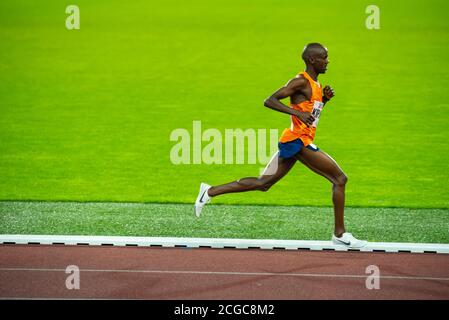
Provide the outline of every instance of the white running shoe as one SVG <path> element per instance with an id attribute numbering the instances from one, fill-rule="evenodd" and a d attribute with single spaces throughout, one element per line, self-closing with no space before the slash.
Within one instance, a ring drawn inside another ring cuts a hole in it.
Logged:
<path id="1" fill-rule="evenodd" d="M 361 248 L 367 245 L 368 242 L 363 240 L 358 240 L 350 233 L 345 232 L 341 237 L 336 237 L 333 233 L 332 237 L 332 241 L 334 244 L 347 246 L 350 248 Z"/>
<path id="2" fill-rule="evenodd" d="M 201 183 L 199 193 L 196 200 L 195 205 L 195 213 L 197 217 L 200 217 L 201 212 L 204 206 L 209 202 L 210 202 L 211 198 L 208 194 L 208 190 L 212 187 L 211 186 L 205 183 Z"/>

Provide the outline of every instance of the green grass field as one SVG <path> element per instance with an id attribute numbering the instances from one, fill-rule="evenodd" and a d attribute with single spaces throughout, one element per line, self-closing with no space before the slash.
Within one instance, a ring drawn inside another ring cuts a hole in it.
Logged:
<path id="1" fill-rule="evenodd" d="M 330 62 L 327 73 L 318 80 L 335 88 L 336 96 L 321 116 L 315 143 L 335 158 L 348 176 L 347 199 L 348 211 L 372 218 L 354 220 L 354 229 L 362 222 L 370 226 L 359 230 L 372 239 L 448 241 L 449 184 L 448 103 L 446 97 L 449 44 L 448 2 L 444 1 L 375 1 L 380 9 L 380 30 L 365 29 L 365 8 L 372 2 L 327 0 L 318 2 L 290 0 L 146 1 L 76 1 L 81 13 L 81 30 L 70 31 L 65 28 L 66 4 L 50 1 L 7 0 L 0 2 L 0 186 L 0 201 L 0 232 L 123 234 L 295 238 L 320 238 L 328 235 L 332 214 L 321 220 L 312 218 L 331 207 L 330 184 L 299 165 L 267 193 L 233 194 L 214 199 L 215 204 L 248 206 L 211 206 L 206 229 L 205 222 L 195 222 L 183 204 L 194 203 L 200 181 L 216 184 L 259 173 L 260 165 L 173 165 L 169 156 L 174 143 L 168 139 L 175 128 L 192 129 L 192 121 L 201 119 L 203 129 L 216 128 L 222 132 L 227 128 L 282 129 L 289 126 L 289 117 L 263 107 L 263 99 L 304 68 L 299 54 L 306 43 L 319 41 L 328 47 Z M 47 203 L 25 201 L 44 201 L 105 202 L 104 208 L 121 208 L 119 214 L 104 216 L 99 224 L 96 208 L 88 214 L 66 213 L 61 204 L 55 203 L 58 215 L 52 217 L 54 224 L 45 224 Z M 138 218 L 149 219 L 138 204 L 122 206 L 106 202 L 172 203 L 166 206 L 146 204 L 149 212 L 156 208 L 159 226 L 137 223 Z M 235 217 L 240 213 L 252 221 L 240 229 L 227 230 L 220 209 Z M 395 220 L 395 234 L 376 234 L 376 230 L 390 230 L 387 222 Z M 189 232 L 171 222 L 189 220 Z M 298 235 L 297 230 L 305 220 L 309 226 L 308 231 Z M 129 217 L 134 220 L 129 229 L 120 226 Z M 300 211 L 307 219 L 292 214 Z"/>
<path id="2" fill-rule="evenodd" d="M 286 239 L 317 240 L 331 240 L 333 217 L 331 208 L 276 206 L 219 205 L 206 207 L 200 219 L 196 218 L 191 204 L 151 204 L 129 203 L 91 203 L 55 202 L 44 203 L 28 202 L 9 202 L 0 204 L 0 215 L 4 220 L 1 226 L 0 233 L 13 234 L 47 234 L 92 235 L 191 237 Z M 402 242 L 449 243 L 449 211 L 441 209 L 364 208 L 348 208 L 346 212 L 347 227 L 356 235 L 361 235 L 369 241 Z"/>

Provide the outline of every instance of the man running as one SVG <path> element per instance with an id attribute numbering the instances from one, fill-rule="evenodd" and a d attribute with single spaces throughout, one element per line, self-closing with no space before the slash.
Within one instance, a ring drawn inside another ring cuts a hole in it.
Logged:
<path id="1" fill-rule="evenodd" d="M 306 70 L 298 75 L 264 101 L 265 106 L 280 112 L 289 114 L 291 118 L 291 126 L 283 131 L 279 143 L 279 151 L 275 154 L 262 175 L 258 178 L 254 177 L 244 178 L 223 185 L 213 186 L 201 183 L 199 193 L 195 205 L 195 212 L 198 218 L 204 205 L 213 197 L 223 194 L 256 190 L 267 191 L 289 171 L 298 160 L 313 171 L 329 180 L 332 184 L 332 197 L 334 209 L 335 228 L 332 237 L 333 243 L 345 245 L 352 248 L 360 248 L 365 246 L 368 242 L 357 239 L 345 231 L 344 220 L 344 211 L 346 176 L 336 162 L 312 143 L 315 136 L 316 129 L 323 106 L 335 95 L 333 89 L 328 85 L 323 89 L 317 80 L 318 75 L 326 72 L 328 62 L 328 50 L 319 43 L 310 43 L 303 49 L 302 58 L 306 65 Z M 280 100 L 290 97 L 290 107 L 286 106 Z M 267 172 L 274 167 L 276 172 Z"/>

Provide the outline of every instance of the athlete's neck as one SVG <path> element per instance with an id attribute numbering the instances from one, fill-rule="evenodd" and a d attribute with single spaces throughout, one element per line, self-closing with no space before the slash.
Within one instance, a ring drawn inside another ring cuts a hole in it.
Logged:
<path id="1" fill-rule="evenodd" d="M 318 74 L 312 67 L 308 66 L 307 65 L 305 72 L 307 72 L 308 75 L 315 81 L 317 81 L 318 75 Z"/>

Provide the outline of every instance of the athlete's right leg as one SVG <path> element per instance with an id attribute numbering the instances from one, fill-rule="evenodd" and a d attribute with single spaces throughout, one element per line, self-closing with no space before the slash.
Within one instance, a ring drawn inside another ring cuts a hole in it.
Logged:
<path id="1" fill-rule="evenodd" d="M 255 190 L 266 191 L 286 174 L 293 166 L 297 160 L 294 157 L 290 158 L 283 158 L 279 157 L 279 151 L 273 157 L 264 172 L 260 177 L 249 177 L 240 179 L 226 184 L 209 187 L 208 194 L 211 198 L 222 194 L 250 191 Z M 269 172 L 274 167 L 276 172 Z"/>
<path id="2" fill-rule="evenodd" d="M 312 151 L 307 148 L 303 148 L 300 153 L 295 157 L 313 171 L 328 179 L 332 184 L 332 198 L 334 206 L 334 223 L 335 221 L 334 233 L 332 237 L 332 242 L 339 244 L 344 244 L 354 248 L 360 248 L 366 245 L 366 241 L 359 240 L 353 237 L 352 234 L 346 232 L 344 222 L 345 189 L 347 178 L 343 171 L 333 159 L 323 151 Z"/>

